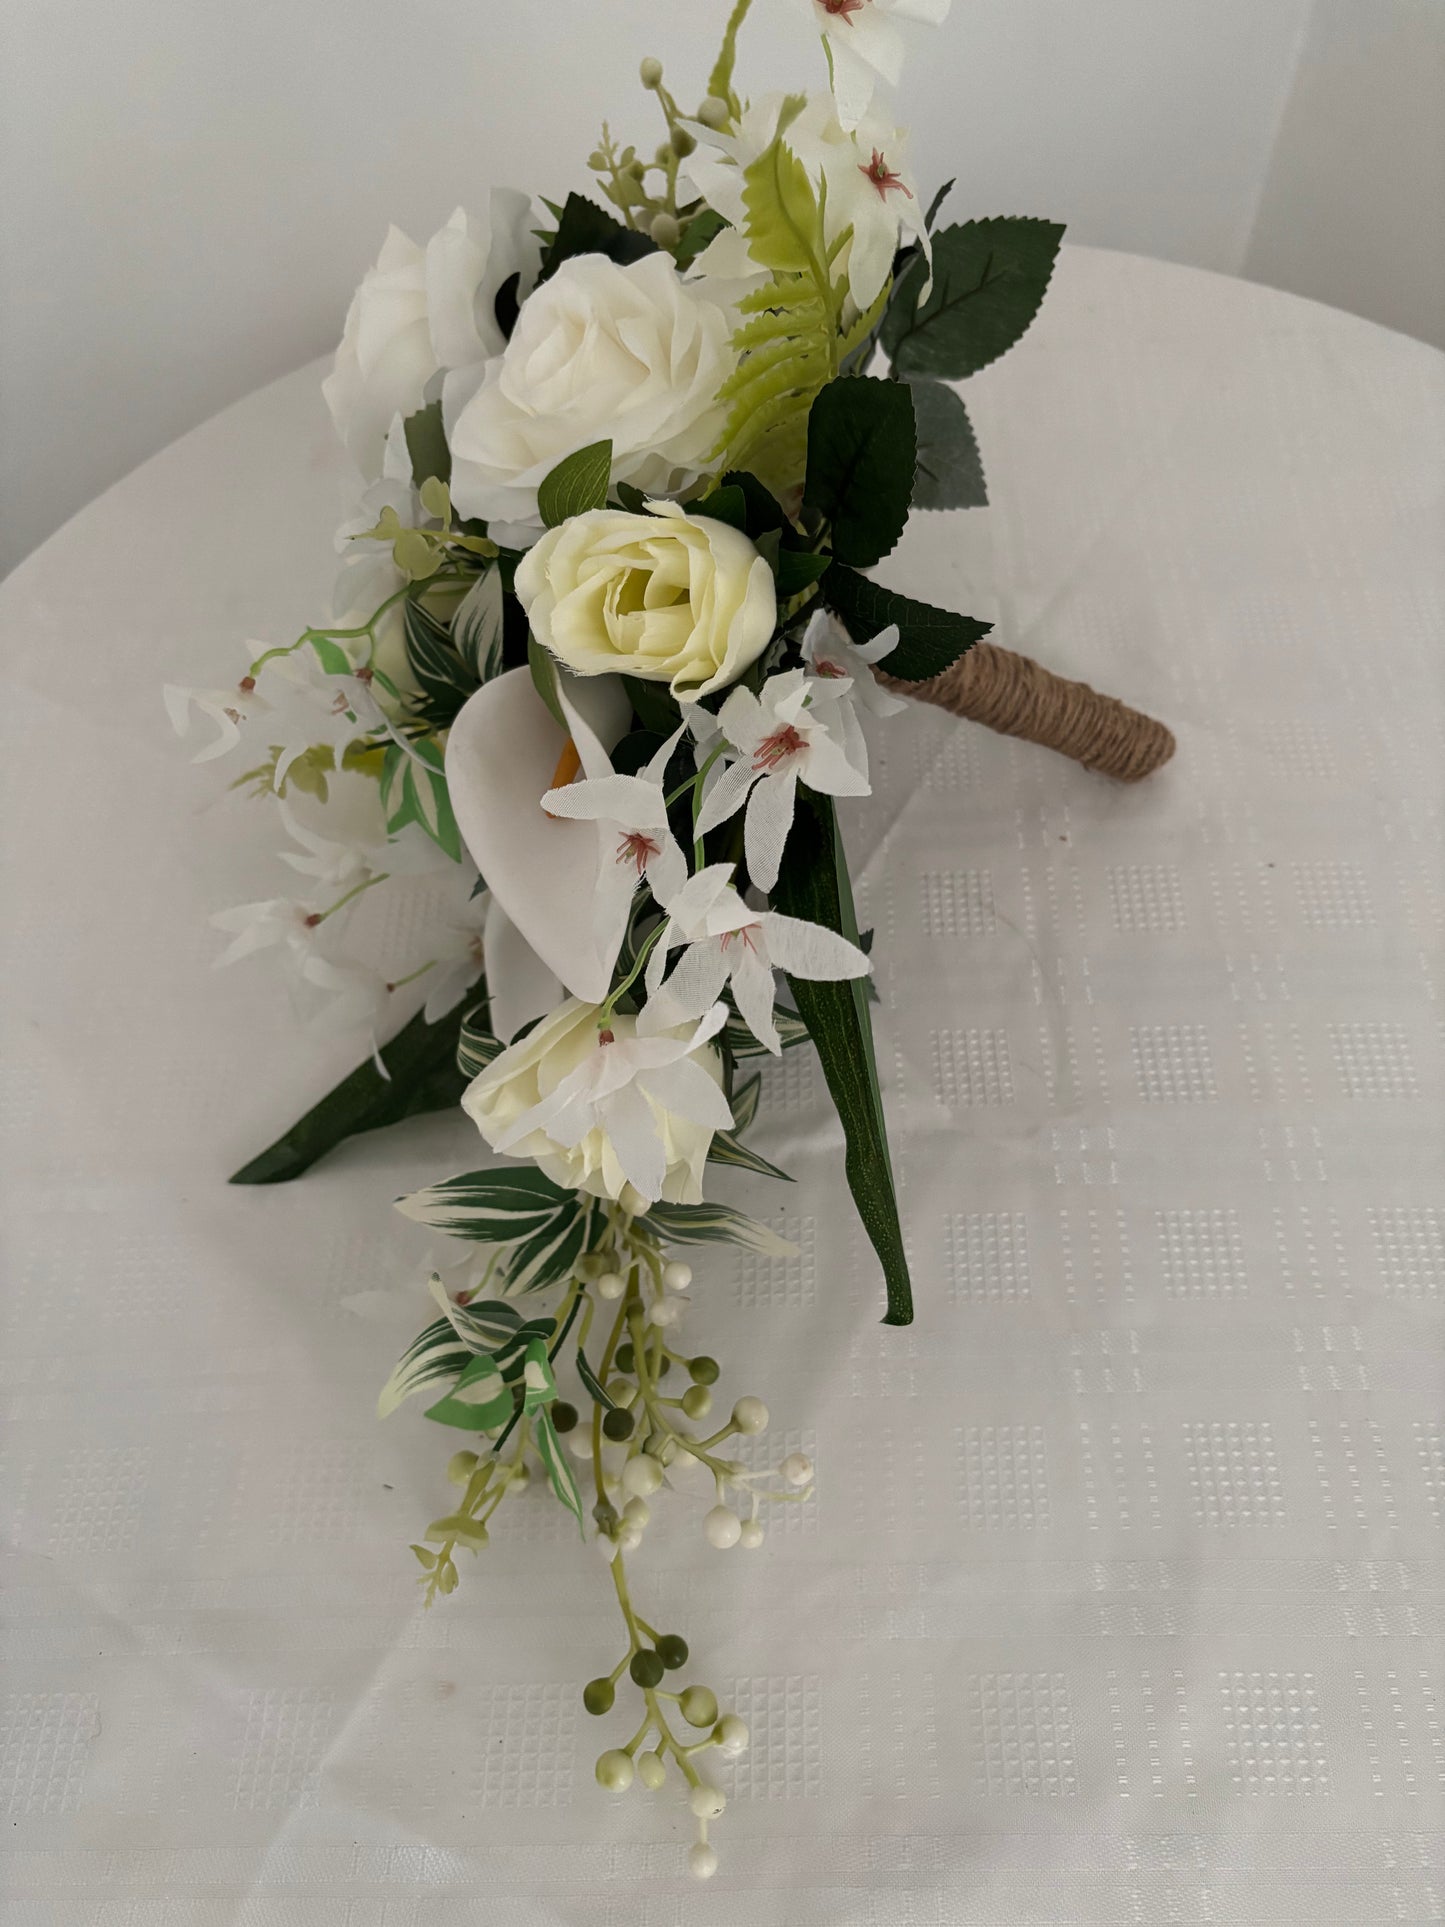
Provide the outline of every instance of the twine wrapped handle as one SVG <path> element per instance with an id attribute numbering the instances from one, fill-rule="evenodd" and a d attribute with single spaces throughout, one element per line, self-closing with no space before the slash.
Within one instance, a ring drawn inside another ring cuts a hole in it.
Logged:
<path id="1" fill-rule="evenodd" d="M 925 682 L 903 682 L 876 670 L 877 679 L 888 689 L 946 709 L 955 715 L 982 723 L 1000 733 L 1022 738 L 1053 750 L 1118 781 L 1132 784 L 1150 775 L 1169 760 L 1177 747 L 1172 732 L 1163 724 L 1084 684 L 1057 676 L 1029 658 L 986 642 L 979 642 L 941 674 Z"/>

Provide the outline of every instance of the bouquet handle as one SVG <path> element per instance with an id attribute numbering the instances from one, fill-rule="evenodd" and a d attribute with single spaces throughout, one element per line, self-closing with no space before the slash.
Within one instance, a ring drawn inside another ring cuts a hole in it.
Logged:
<path id="1" fill-rule="evenodd" d="M 904 683 L 875 670 L 878 678 L 889 689 L 935 705 L 1003 733 L 1047 747 L 1120 782 L 1136 783 L 1163 766 L 1173 756 L 1177 742 L 1166 725 L 1083 683 L 1060 677 L 1027 657 L 982 641 L 941 674 L 923 683 Z"/>

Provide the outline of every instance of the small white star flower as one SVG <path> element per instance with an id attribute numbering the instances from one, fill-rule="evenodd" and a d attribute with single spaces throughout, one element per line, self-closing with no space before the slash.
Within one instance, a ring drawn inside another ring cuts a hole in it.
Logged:
<path id="1" fill-rule="evenodd" d="M 850 698 L 868 712 L 881 718 L 906 708 L 906 699 L 891 694 L 871 675 L 871 666 L 890 654 L 899 642 L 898 625 L 888 625 L 866 644 L 854 644 L 841 624 L 826 611 L 819 610 L 812 615 L 802 641 L 802 654 L 809 673 L 820 680 L 840 687 L 846 681 Z"/>
<path id="2" fill-rule="evenodd" d="M 932 25 L 941 24 L 949 12 L 950 0 L 803 0 L 828 50 L 834 97 L 839 118 L 845 127 L 855 127 L 867 111 L 879 78 L 896 87 L 901 74 L 904 41 L 894 21 L 909 20 Z"/>

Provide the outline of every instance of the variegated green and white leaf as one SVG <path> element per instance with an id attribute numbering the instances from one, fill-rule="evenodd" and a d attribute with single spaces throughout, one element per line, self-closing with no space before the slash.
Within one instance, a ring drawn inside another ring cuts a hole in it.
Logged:
<path id="1" fill-rule="evenodd" d="M 790 1176 L 751 1148 L 742 1143 L 735 1133 L 716 1131 L 713 1136 L 708 1153 L 708 1161 L 732 1166 L 792 1183 Z"/>
<path id="2" fill-rule="evenodd" d="M 414 705 L 435 726 L 446 726 L 475 689 L 478 681 L 464 663 L 445 622 L 418 600 L 407 600 L 403 610 L 404 639 L 409 667 L 422 693 L 422 700 Z"/>
<path id="3" fill-rule="evenodd" d="M 549 1316 L 544 1316 L 521 1323 L 506 1340 L 495 1348 L 493 1355 L 509 1381 L 514 1381 L 521 1376 L 529 1348 L 533 1343 L 549 1341 L 555 1331 L 556 1320 Z"/>
<path id="4" fill-rule="evenodd" d="M 461 1372 L 471 1361 L 472 1353 L 461 1345 L 449 1319 L 443 1318 L 432 1323 L 410 1345 L 391 1374 L 378 1399 L 378 1416 L 384 1418 L 418 1390 Z"/>
<path id="5" fill-rule="evenodd" d="M 579 1345 L 576 1355 L 576 1368 L 583 1387 L 596 1404 L 602 1406 L 604 1410 L 613 1408 L 614 1402 L 608 1395 L 586 1357 L 583 1350 Z"/>
<path id="6" fill-rule="evenodd" d="M 576 1519 L 582 1536 L 586 1537 L 581 1497 L 574 1472 L 553 1426 L 549 1412 L 542 1408 L 536 1415 L 534 1437 L 554 1494 Z"/>
<path id="7" fill-rule="evenodd" d="M 500 570 L 494 566 L 487 569 L 470 588 L 454 614 L 451 627 L 451 642 L 463 663 L 480 684 L 500 674 L 503 664 L 503 586 Z"/>
<path id="8" fill-rule="evenodd" d="M 757 1114 L 761 1089 L 761 1073 L 754 1073 L 736 1085 L 731 1094 L 730 1100 L 733 1113 L 733 1131 L 739 1136 L 751 1126 Z"/>
<path id="9" fill-rule="evenodd" d="M 546 1346 L 540 1339 L 535 1339 L 527 1347 L 522 1380 L 524 1413 L 534 1413 L 557 1397 L 557 1388 Z"/>
<path id="10" fill-rule="evenodd" d="M 506 1246 L 532 1237 L 545 1228 L 564 1207 L 576 1205 L 575 1197 L 552 1183 L 539 1170 L 518 1169 L 464 1173 L 398 1200 L 397 1208 L 408 1217 L 431 1228 L 474 1241 Z"/>
<path id="11" fill-rule="evenodd" d="M 381 796 L 388 834 L 397 834 L 406 824 L 417 823 L 455 862 L 461 859 L 461 842 L 442 766 L 442 752 L 432 737 L 423 736 L 413 739 L 407 748 L 394 741 L 386 746 L 381 779 Z"/>
<path id="12" fill-rule="evenodd" d="M 429 1280 L 429 1290 L 460 1341 L 475 1353 L 492 1352 L 514 1340 L 523 1322 L 520 1313 L 511 1305 L 501 1300 L 483 1300 L 463 1306 L 451 1299 L 439 1275 L 434 1273 Z"/>
<path id="13" fill-rule="evenodd" d="M 592 1215 L 591 1206 L 574 1200 L 531 1236 L 517 1246 L 507 1261 L 506 1271 L 508 1286 L 513 1292 L 534 1291 L 561 1282 L 569 1277 L 588 1244 Z"/>
<path id="14" fill-rule="evenodd" d="M 796 1256 L 797 1246 L 729 1205 L 711 1202 L 694 1205 L 660 1202 L 651 1206 L 643 1222 L 660 1240 L 682 1244 L 727 1243 L 770 1257 Z"/>
<path id="15" fill-rule="evenodd" d="M 457 1067 L 464 1076 L 475 1078 L 492 1063 L 505 1047 L 502 1040 L 493 1035 L 487 1025 L 490 1005 L 484 1001 L 467 1012 L 460 1028 L 457 1052 Z"/>
<path id="16" fill-rule="evenodd" d="M 473 1431 L 488 1430 L 506 1424 L 513 1411 L 512 1393 L 494 1359 L 488 1355 L 469 1359 L 467 1366 L 451 1390 L 425 1413 L 427 1417 L 441 1423 Z"/>

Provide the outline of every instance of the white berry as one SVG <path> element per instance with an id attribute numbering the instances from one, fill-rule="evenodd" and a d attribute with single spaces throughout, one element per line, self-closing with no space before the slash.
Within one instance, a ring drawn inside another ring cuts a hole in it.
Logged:
<path id="1" fill-rule="evenodd" d="M 642 1497 L 630 1497 L 622 1508 L 624 1521 L 641 1529 L 646 1527 L 650 1519 L 650 1509 Z"/>
<path id="2" fill-rule="evenodd" d="M 597 1780 L 603 1787 L 616 1792 L 626 1791 L 632 1785 L 634 1774 L 633 1761 L 627 1753 L 620 1749 L 610 1749 L 599 1756 L 595 1770 Z"/>
<path id="3" fill-rule="evenodd" d="M 674 1260 L 667 1263 L 663 1268 L 662 1279 L 665 1289 L 675 1292 L 681 1292 L 688 1289 L 692 1281 L 693 1275 L 691 1267 L 683 1261 Z"/>
<path id="4" fill-rule="evenodd" d="M 627 1285 L 624 1278 L 616 1272 L 606 1272 L 598 1279 L 596 1288 L 600 1297 L 606 1300 L 616 1300 L 623 1296 Z"/>
<path id="5" fill-rule="evenodd" d="M 768 1409 L 761 1399 L 748 1395 L 738 1400 L 733 1409 L 732 1424 L 736 1430 L 746 1435 L 762 1434 L 769 1422 Z"/>
<path id="6" fill-rule="evenodd" d="M 699 1842 L 689 1850 L 688 1859 L 689 1868 L 693 1876 L 701 1880 L 708 1880 L 717 1872 L 718 1858 L 714 1849 L 705 1842 Z"/>
<path id="7" fill-rule="evenodd" d="M 662 1472 L 655 1460 L 644 1454 L 639 1454 L 628 1460 L 621 1473 L 621 1484 L 629 1494 L 644 1499 L 654 1494 L 662 1485 Z"/>
<path id="8" fill-rule="evenodd" d="M 658 1752 L 646 1752 L 639 1757 L 636 1764 L 637 1775 L 646 1789 L 656 1791 L 664 1784 L 666 1777 L 665 1761 Z"/>
<path id="9" fill-rule="evenodd" d="M 746 1549 L 756 1549 L 764 1543 L 765 1529 L 758 1520 L 748 1520 L 742 1524 L 739 1534 L 739 1544 Z"/>
<path id="10" fill-rule="evenodd" d="M 709 1544 L 718 1549 L 728 1549 L 738 1544 L 742 1531 L 742 1524 L 737 1514 L 725 1505 L 717 1505 L 704 1516 L 704 1531 Z"/>
<path id="11" fill-rule="evenodd" d="M 630 1554 L 638 1549 L 642 1542 L 642 1529 L 633 1524 L 624 1523 L 618 1534 L 619 1549 L 624 1553 Z"/>
<path id="12" fill-rule="evenodd" d="M 736 1714 L 727 1714 L 719 1721 L 714 1734 L 720 1750 L 725 1757 L 736 1758 L 746 1750 L 749 1742 L 749 1730 L 745 1722 Z"/>
<path id="13" fill-rule="evenodd" d="M 696 1817 L 703 1820 L 710 1820 L 719 1817 L 725 1809 L 726 1800 L 722 1790 L 703 1781 L 694 1788 L 690 1795 L 691 1810 Z"/>
<path id="14" fill-rule="evenodd" d="M 678 1321 L 680 1315 L 678 1306 L 672 1300 L 660 1299 L 649 1309 L 648 1320 L 652 1325 L 661 1328 L 674 1326 Z"/>
<path id="15" fill-rule="evenodd" d="M 567 1448 L 572 1455 L 580 1460 L 591 1460 L 593 1454 L 592 1439 L 590 1427 L 578 1425 L 567 1436 Z"/>
<path id="16" fill-rule="evenodd" d="M 787 1483 L 796 1487 L 808 1486 L 814 1476 L 813 1462 L 804 1454 L 799 1452 L 788 1455 L 783 1461 L 779 1469 L 782 1476 Z"/>

